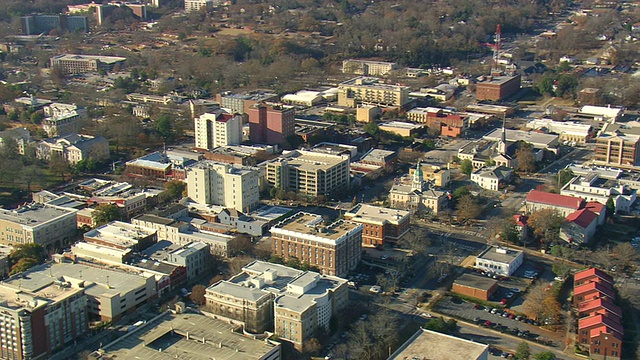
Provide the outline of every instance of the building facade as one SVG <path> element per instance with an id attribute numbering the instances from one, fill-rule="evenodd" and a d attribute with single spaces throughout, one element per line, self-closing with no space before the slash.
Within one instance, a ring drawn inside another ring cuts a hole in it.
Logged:
<path id="1" fill-rule="evenodd" d="M 447 200 L 447 196 L 445 192 L 428 187 L 426 182 L 425 182 L 421 164 L 419 162 L 412 175 L 410 184 L 399 183 L 395 183 L 390 190 L 389 195 L 390 206 L 393 208 L 407 210 L 411 212 L 424 212 L 436 215 L 440 211 L 444 208 Z"/>
<path id="2" fill-rule="evenodd" d="M 247 110 L 249 121 L 249 137 L 251 142 L 273 145 L 279 145 L 284 143 L 289 136 L 294 135 L 295 131 L 295 110 L 292 108 L 285 108 L 281 106 L 274 106 L 262 104 L 257 104 Z"/>
<path id="3" fill-rule="evenodd" d="M 595 139 L 596 145 L 594 163 L 602 165 L 633 167 L 640 164 L 640 136 L 628 135 L 619 135 L 601 134 Z"/>
<path id="4" fill-rule="evenodd" d="M 92 160 L 95 162 L 100 162 L 109 159 L 109 143 L 104 137 L 100 136 L 95 137 L 87 135 L 75 134 L 68 134 L 64 136 L 53 138 L 44 139 L 36 144 L 36 158 L 46 161 L 50 161 L 53 158 L 66 160 L 69 164 L 73 165 L 84 160 Z"/>
<path id="5" fill-rule="evenodd" d="M 13 210 L 0 209 L 0 242 L 6 244 L 13 245 L 34 243 L 42 245 L 48 252 L 68 246 L 75 238 L 77 229 L 76 224 L 76 210 L 40 204 L 33 204 Z"/>
<path id="6" fill-rule="evenodd" d="M 409 87 L 404 86 L 384 84 L 378 78 L 368 77 L 359 77 L 343 82 L 338 85 L 338 105 L 341 106 L 356 108 L 358 104 L 373 105 L 383 107 L 403 107 L 410 102 L 409 95 Z"/>
<path id="7" fill-rule="evenodd" d="M 358 75 L 369 76 L 383 76 L 388 75 L 391 71 L 399 69 L 397 63 L 389 62 L 373 61 L 354 59 L 343 60 L 342 69 L 342 73 L 350 73 Z"/>
<path id="8" fill-rule="evenodd" d="M 287 260 L 295 257 L 302 263 L 307 263 L 318 268 L 322 274 L 343 277 L 347 276 L 348 272 L 356 268 L 361 258 L 363 225 L 348 221 L 340 220 L 330 224 L 325 224 L 325 220 L 319 215 L 300 212 L 276 224 L 271 228 L 272 246 L 272 254 Z"/>
<path id="9" fill-rule="evenodd" d="M 50 63 L 51 67 L 58 67 L 65 73 L 70 74 L 74 74 L 92 72 L 96 72 L 100 69 L 103 69 L 107 71 L 111 71 L 117 63 L 121 65 L 127 60 L 123 57 L 104 56 L 69 54 L 56 55 L 50 59 Z"/>
<path id="10" fill-rule="evenodd" d="M 521 81 L 521 77 L 519 74 L 514 76 L 492 76 L 483 81 L 477 83 L 476 94 L 476 100 L 481 101 L 485 100 L 494 101 L 499 101 L 515 94 L 520 90 Z"/>
<path id="11" fill-rule="evenodd" d="M 371 246 L 380 247 L 389 243 L 396 243 L 405 234 L 409 231 L 410 221 L 410 215 L 409 211 L 391 209 L 364 204 L 359 204 L 344 214 L 345 219 L 363 225 L 362 246 Z"/>
<path id="12" fill-rule="evenodd" d="M 522 264 L 524 260 L 524 254 L 522 251 L 499 247 L 490 246 L 479 255 L 476 258 L 475 267 L 493 273 L 504 276 L 511 276 Z"/>
<path id="13" fill-rule="evenodd" d="M 233 145 L 239 145 L 242 141 L 242 115 L 206 113 L 194 119 L 195 137 L 195 147 L 201 149 L 209 150 L 217 147 Z"/>

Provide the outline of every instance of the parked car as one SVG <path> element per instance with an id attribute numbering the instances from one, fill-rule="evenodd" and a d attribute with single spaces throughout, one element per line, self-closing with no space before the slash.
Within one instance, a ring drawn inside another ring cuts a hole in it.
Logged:
<path id="1" fill-rule="evenodd" d="M 380 286 L 376 285 L 373 286 L 368 290 L 373 293 L 378 294 L 382 292 L 382 288 Z"/>

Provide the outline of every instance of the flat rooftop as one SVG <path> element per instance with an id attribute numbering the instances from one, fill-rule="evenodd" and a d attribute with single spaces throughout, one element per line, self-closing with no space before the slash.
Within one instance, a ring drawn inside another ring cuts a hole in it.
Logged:
<path id="1" fill-rule="evenodd" d="M 92 230 L 84 234 L 85 239 L 94 239 L 99 241 L 121 246 L 133 246 L 137 244 L 139 240 L 154 234 L 158 231 L 154 229 L 117 221 L 114 221 Z"/>
<path id="2" fill-rule="evenodd" d="M 491 246 L 485 250 L 477 256 L 478 259 L 482 259 L 499 262 L 505 263 L 509 263 L 512 261 L 518 256 L 524 252 L 519 250 L 515 250 L 507 248 L 500 248 Z"/>
<path id="3" fill-rule="evenodd" d="M 0 220 L 8 221 L 22 225 L 28 228 L 32 228 L 47 223 L 56 221 L 60 218 L 65 217 L 75 212 L 76 211 L 71 209 L 67 210 L 64 210 L 60 208 L 53 207 L 40 204 L 36 204 L 27 206 L 12 210 L 0 209 Z"/>
<path id="4" fill-rule="evenodd" d="M 298 213 L 276 224 L 271 228 L 271 232 L 289 234 L 293 236 L 312 237 L 314 240 L 334 242 L 340 240 L 348 233 L 363 225 L 340 220 L 325 226 L 323 218 L 319 215 L 302 212 Z"/>
<path id="5" fill-rule="evenodd" d="M 201 360 L 221 359 L 230 360 L 252 360 L 259 358 L 272 351 L 281 345 L 243 336 L 241 333 L 235 332 L 237 325 L 232 325 L 224 321 L 216 320 L 200 314 L 185 313 L 176 315 L 168 313 L 154 322 L 145 324 L 134 333 L 124 337 L 107 347 L 103 347 L 105 358 L 172 360 L 176 359 Z M 190 340 L 185 337 L 189 334 Z"/>
<path id="6" fill-rule="evenodd" d="M 348 156 L 346 155 L 338 156 L 340 155 L 332 155 L 318 152 L 308 151 L 301 151 L 297 150 L 290 154 L 285 154 L 287 155 L 275 160 L 278 161 L 287 161 L 288 165 L 292 166 L 304 171 L 315 172 L 325 170 L 325 171 L 343 162 L 348 161 Z"/>
<path id="7" fill-rule="evenodd" d="M 515 75 L 517 76 L 495 76 L 489 77 L 486 79 L 480 82 L 478 82 L 478 85 L 485 84 L 492 84 L 501 85 L 506 83 L 514 79 L 520 75 Z"/>
<path id="8" fill-rule="evenodd" d="M 523 141 L 535 145 L 540 146 L 551 147 L 558 139 L 558 135 L 546 134 L 540 133 L 533 131 L 526 131 L 506 129 L 506 140 L 509 142 Z M 502 128 L 497 128 L 484 136 L 483 139 L 493 141 L 499 141 L 502 136 Z"/>
<path id="9" fill-rule="evenodd" d="M 454 284 L 457 284 L 463 286 L 479 289 L 487 291 L 497 284 L 498 281 L 491 278 L 470 274 L 464 274 L 455 280 L 454 279 Z"/>
<path id="10" fill-rule="evenodd" d="M 394 91 L 407 90 L 408 92 L 409 87 L 405 86 L 393 85 L 381 83 L 379 78 L 373 77 L 358 77 L 346 81 L 339 84 L 339 87 L 365 87 L 379 90 L 390 91 Z"/>
<path id="11" fill-rule="evenodd" d="M 351 217 L 355 221 L 359 221 L 372 222 L 381 224 L 385 222 L 389 222 L 393 224 L 397 224 L 402 220 L 408 217 L 409 213 L 408 211 L 392 209 L 364 204 L 358 204 L 346 213 L 345 212 L 345 217 Z"/>
<path id="12" fill-rule="evenodd" d="M 424 329 L 420 329 L 391 356 L 388 360 L 402 360 L 423 359 L 428 355 L 428 359 L 449 360 L 474 360 L 483 358 L 488 351 L 488 345 L 482 344 L 452 336 Z"/>
<path id="13" fill-rule="evenodd" d="M 110 64 L 126 60 L 126 58 L 124 57 L 107 56 L 91 55 L 67 54 L 63 54 L 52 57 L 52 59 L 58 60 L 69 61 L 88 61 L 97 60 L 103 63 Z"/>
<path id="14" fill-rule="evenodd" d="M 424 126 L 421 124 L 417 124 L 408 122 L 392 121 L 393 122 L 388 122 L 380 124 L 379 127 L 382 128 L 384 127 L 389 128 L 403 129 L 412 130 L 421 128 Z"/>

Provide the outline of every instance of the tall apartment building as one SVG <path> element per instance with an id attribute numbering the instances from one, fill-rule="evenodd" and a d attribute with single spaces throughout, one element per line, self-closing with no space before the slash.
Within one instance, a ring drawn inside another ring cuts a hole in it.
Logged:
<path id="1" fill-rule="evenodd" d="M 279 106 L 274 106 L 262 104 L 257 104 L 247 110 L 249 118 L 249 132 L 250 141 L 256 143 L 260 143 L 272 145 L 278 145 L 284 143 L 289 136 L 294 135 L 295 131 L 295 110 L 292 108 L 286 108 Z"/>
<path id="2" fill-rule="evenodd" d="M 602 165 L 631 167 L 640 165 L 640 136 L 633 135 L 601 134 L 595 139 L 596 143 L 594 163 Z"/>
<path id="3" fill-rule="evenodd" d="M 354 222 L 339 220 L 330 224 L 325 224 L 325 220 L 319 215 L 301 212 L 300 212 L 276 224 L 271 228 L 272 244 L 272 254 L 287 259 L 296 258 L 302 263 L 307 263 L 318 268 L 325 275 L 344 277 L 359 264 L 361 256 L 363 225 Z"/>
<path id="4" fill-rule="evenodd" d="M 200 10 L 200 9 L 213 7 L 214 1 L 210 0 L 185 0 L 184 3 L 184 8 L 186 12 L 195 12 Z"/>
<path id="5" fill-rule="evenodd" d="M 82 288 L 72 287 L 67 281 L 56 280 L 35 289 L 23 288 L 14 284 L 0 284 L 0 359 L 39 359 L 50 358 L 51 354 L 63 348 L 74 341 L 87 332 L 88 328 L 88 322 L 86 309 L 87 299 Z"/>
<path id="6" fill-rule="evenodd" d="M 374 246 L 379 247 L 389 243 L 395 243 L 405 234 L 409 231 L 410 219 L 410 214 L 408 211 L 392 209 L 363 204 L 359 204 L 344 214 L 345 219 L 357 223 L 363 224 L 363 246 Z"/>
<path id="7" fill-rule="evenodd" d="M 232 145 L 239 145 L 242 141 L 242 115 L 235 115 L 219 113 L 206 113 L 194 119 L 195 137 L 195 148 L 208 150 L 213 148 Z"/>
<path id="8" fill-rule="evenodd" d="M 476 100 L 481 101 L 485 100 L 494 101 L 498 101 L 515 94 L 520 90 L 521 82 L 521 78 L 519 74 L 514 76 L 490 76 L 485 81 L 477 82 L 476 96 Z"/>
<path id="9" fill-rule="evenodd" d="M 392 71 L 398 69 L 397 63 L 390 62 L 374 61 L 363 60 L 353 59 L 343 60 L 342 69 L 342 73 L 350 73 L 358 75 L 369 76 L 381 76 L 388 75 Z"/>
<path id="10" fill-rule="evenodd" d="M 295 150 L 275 160 L 268 162 L 266 166 L 267 182 L 272 186 L 288 191 L 292 191 L 310 196 L 330 195 L 349 189 L 349 155 L 333 155 L 310 151 Z"/>
<path id="11" fill-rule="evenodd" d="M 76 223 L 76 210 L 54 206 L 38 204 L 34 204 L 13 210 L 0 209 L 0 243 L 12 245 L 34 243 L 42 245 L 49 252 L 70 245 L 74 238 L 77 230 Z"/>
<path id="12" fill-rule="evenodd" d="M 78 31 L 85 32 L 89 30 L 87 17 L 83 16 L 53 15 L 31 15 L 21 17 L 22 34 L 27 35 L 48 34 L 51 30 L 58 29 L 62 31 L 67 31 L 71 32 Z"/>
<path id="13" fill-rule="evenodd" d="M 50 60 L 51 67 L 58 67 L 65 73 L 70 74 L 74 74 L 90 72 L 97 72 L 100 68 L 110 72 L 116 64 L 122 64 L 127 59 L 123 57 L 86 55 L 72 54 L 62 54 L 52 57 Z"/>
<path id="14" fill-rule="evenodd" d="M 355 108 L 357 104 L 373 105 L 377 106 L 386 107 L 390 106 L 395 107 L 402 107 L 410 102 L 409 95 L 409 87 L 406 86 L 392 85 L 381 83 L 379 78 L 371 77 L 359 77 L 343 82 L 338 85 L 338 105 Z"/>
<path id="15" fill-rule="evenodd" d="M 248 113 L 248 110 L 255 105 L 264 102 L 277 102 L 279 98 L 278 94 L 270 92 L 266 92 L 261 90 L 257 90 L 246 93 L 238 93 L 224 92 L 216 94 L 216 100 L 220 105 L 221 108 L 229 110 L 232 114 L 243 114 Z"/>
<path id="16" fill-rule="evenodd" d="M 241 273 L 228 280 L 222 280 L 208 287 L 205 295 L 207 309 L 219 317 L 243 324 L 246 331 L 260 333 L 266 330 L 273 330 L 282 339 L 293 343 L 296 348 L 301 349 L 303 342 L 315 336 L 320 329 L 329 330 L 329 320 L 348 304 L 348 290 L 346 280 L 337 277 L 322 275 L 315 272 L 298 270 L 282 265 L 258 261 L 254 261 L 243 268 Z"/>
<path id="17" fill-rule="evenodd" d="M 188 196 L 196 202 L 202 204 L 210 204 L 223 206 L 241 211 L 247 212 L 258 205 L 259 197 L 259 171 L 255 168 L 203 160 L 191 167 L 187 171 L 187 182 Z"/>

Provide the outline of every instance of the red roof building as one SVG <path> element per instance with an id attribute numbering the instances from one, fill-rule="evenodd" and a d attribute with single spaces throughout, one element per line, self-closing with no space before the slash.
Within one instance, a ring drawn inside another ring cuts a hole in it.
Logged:
<path id="1" fill-rule="evenodd" d="M 586 209 L 580 209 L 566 216 L 566 223 L 561 230 L 560 237 L 569 243 L 576 244 L 588 243 L 595 234 L 598 226 L 598 215 Z"/>
<path id="2" fill-rule="evenodd" d="M 578 320 L 578 342 L 581 344 L 589 344 L 592 335 L 590 330 L 598 329 L 603 330 L 603 327 L 606 328 L 606 333 L 616 333 L 621 336 L 623 335 L 624 331 L 622 325 L 614 320 L 603 315 L 589 316 L 591 317 L 582 318 Z"/>
<path id="3" fill-rule="evenodd" d="M 581 302 L 588 301 L 596 299 L 605 297 L 609 299 L 615 299 L 615 293 L 608 284 L 604 284 L 597 282 L 589 282 L 591 283 L 584 284 L 574 288 L 574 305 L 577 307 Z"/>
<path id="4" fill-rule="evenodd" d="M 581 198 L 550 193 L 537 190 L 531 190 L 525 199 L 527 212 L 532 213 L 544 209 L 554 209 L 560 212 L 564 217 L 584 207 L 586 202 Z"/>
<path id="5" fill-rule="evenodd" d="M 596 268 L 590 268 L 579 272 L 574 275 L 574 287 L 590 282 L 597 278 L 602 280 L 608 283 L 612 286 L 614 285 L 614 280 L 611 276 L 600 269 Z"/>
<path id="6" fill-rule="evenodd" d="M 617 322 L 621 322 L 622 314 L 621 308 L 614 304 L 610 300 L 602 298 L 597 299 L 588 301 L 581 302 L 578 306 L 578 313 L 580 318 L 592 316 L 597 315 L 603 315 L 609 317 L 613 317 Z"/>

